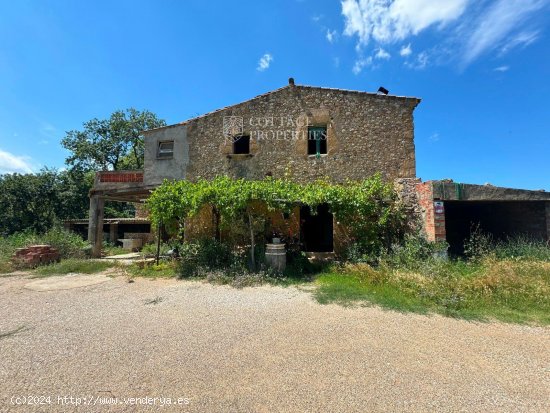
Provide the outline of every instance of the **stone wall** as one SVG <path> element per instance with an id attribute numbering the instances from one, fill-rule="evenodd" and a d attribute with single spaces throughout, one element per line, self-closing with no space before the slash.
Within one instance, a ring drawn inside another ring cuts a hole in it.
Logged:
<path id="1" fill-rule="evenodd" d="M 416 232 L 424 228 L 424 211 L 419 202 L 419 195 L 417 191 L 417 185 L 421 183 L 420 178 L 399 178 L 394 181 L 394 188 L 397 194 L 399 201 L 405 212 L 407 219 L 407 229 L 411 232 Z M 426 191 L 423 186 L 419 186 L 420 189 Z"/>
<path id="2" fill-rule="evenodd" d="M 268 175 L 276 177 L 288 176 L 300 183 L 326 177 L 340 183 L 348 179 L 360 180 L 379 172 L 388 181 L 400 177 L 415 177 L 415 161 L 413 111 L 420 100 L 413 98 L 406 98 L 340 90 L 289 85 L 283 88 L 241 103 L 168 128 L 148 132 L 145 139 L 146 147 L 145 178 L 147 182 L 160 182 L 164 173 L 170 178 L 178 175 L 191 180 L 202 178 L 211 179 L 222 174 L 235 178 L 260 179 Z M 232 143 L 224 134 L 224 120 L 230 117 L 242 120 L 241 134 L 251 136 L 250 155 L 232 155 Z M 307 154 L 307 126 L 327 126 L 327 153 L 319 157 Z M 172 136 L 183 144 L 174 146 L 174 157 L 179 156 L 178 152 L 188 149 L 188 154 L 176 163 L 154 159 L 153 153 L 158 141 L 168 139 Z M 169 170 L 164 171 L 169 162 Z"/>

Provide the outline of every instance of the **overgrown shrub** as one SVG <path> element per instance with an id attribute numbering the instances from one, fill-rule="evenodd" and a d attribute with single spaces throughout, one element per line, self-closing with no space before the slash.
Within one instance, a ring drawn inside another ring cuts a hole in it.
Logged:
<path id="1" fill-rule="evenodd" d="M 483 232 L 478 224 L 477 226 L 472 226 L 469 237 L 464 243 L 464 250 L 465 256 L 472 260 L 478 260 L 485 256 L 489 255 L 492 251 L 494 246 L 494 241 L 491 235 Z"/>
<path id="2" fill-rule="evenodd" d="M 40 235 L 36 235 L 32 240 L 27 241 L 31 243 L 42 244 L 48 244 L 55 248 L 59 251 L 61 258 L 85 258 L 86 250 L 89 245 L 87 241 L 83 240 L 81 236 L 75 233 L 59 227 L 54 227 L 45 233 Z"/>
<path id="3" fill-rule="evenodd" d="M 180 259 L 180 273 L 183 278 L 196 277 L 205 274 L 210 271 L 217 270 L 223 271 L 226 274 L 230 274 L 243 271 L 246 267 L 245 263 L 246 261 L 244 252 L 234 251 L 228 246 L 222 243 L 212 239 L 203 239 L 197 242 L 181 244 L 179 249 Z"/>
<path id="4" fill-rule="evenodd" d="M 151 257 L 156 256 L 157 252 L 157 245 L 156 241 L 151 243 L 148 243 L 143 246 L 141 250 L 141 253 L 146 256 L 150 256 Z M 179 247 L 179 244 L 172 242 L 161 242 L 160 247 L 160 255 L 163 256 L 168 255 L 168 252 L 174 250 L 174 248 Z"/>
<path id="5" fill-rule="evenodd" d="M 282 284 L 287 284 L 308 279 L 311 275 L 320 271 L 323 265 L 311 263 L 303 252 L 289 252 L 287 256 L 287 267 L 283 273 L 278 273 L 265 265 L 264 257 L 265 247 L 261 245 L 256 246 L 256 270 L 251 272 L 249 250 L 246 246 L 234 249 L 227 245 L 212 239 L 204 239 L 197 242 L 181 244 L 179 248 L 180 255 L 179 260 L 179 273 L 182 278 L 199 277 L 204 277 L 211 282 L 240 286 L 253 285 L 269 281 Z"/>
<path id="6" fill-rule="evenodd" d="M 303 251 L 288 251 L 287 254 L 287 263 L 286 268 L 283 275 L 290 278 L 307 280 L 313 275 L 320 272 L 325 267 L 323 264 L 311 262 Z"/>
<path id="7" fill-rule="evenodd" d="M 381 255 L 381 261 L 394 267 L 413 269 L 417 269 L 435 260 L 439 262 L 441 258 L 446 256 L 448 244 L 444 242 L 433 242 L 427 241 L 423 235 L 419 234 L 407 234 L 400 243 L 392 245 L 391 250 Z"/>
<path id="8" fill-rule="evenodd" d="M 42 234 L 38 234 L 33 232 L 22 232 L 13 234 L 9 236 L 0 238 L 0 272 L 9 272 L 14 270 L 10 260 L 16 249 L 26 247 L 35 244 L 46 244 L 50 245 L 58 250 L 61 258 L 85 258 L 87 249 L 89 248 L 89 244 L 81 238 L 78 234 L 71 232 L 59 227 L 55 227 Z"/>

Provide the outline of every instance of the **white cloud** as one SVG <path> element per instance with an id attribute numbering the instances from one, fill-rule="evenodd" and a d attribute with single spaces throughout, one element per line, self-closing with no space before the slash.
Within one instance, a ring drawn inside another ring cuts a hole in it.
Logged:
<path id="1" fill-rule="evenodd" d="M 356 48 L 360 61 L 366 46 L 372 43 L 375 51 L 380 48 L 389 53 L 398 53 L 407 59 L 407 67 L 422 68 L 429 64 L 455 64 L 462 69 L 481 57 L 490 53 L 501 56 L 513 49 L 526 47 L 541 37 L 541 33 L 534 18 L 542 15 L 550 4 L 550 0 L 411 0 L 341 0 L 341 10 L 344 20 L 344 35 L 356 38 Z M 429 29 L 437 32 L 437 36 L 424 37 L 423 40 L 430 39 L 433 44 L 427 46 L 430 53 L 418 55 L 414 61 L 409 60 L 413 55 L 410 39 Z M 393 45 L 398 42 L 403 42 L 399 49 Z"/>
<path id="2" fill-rule="evenodd" d="M 0 174 L 7 173 L 33 173 L 32 169 L 29 163 L 30 158 L 26 156 L 17 156 L 10 153 L 11 152 L 4 151 L 0 149 Z"/>
<path id="3" fill-rule="evenodd" d="M 439 141 L 440 137 L 439 133 L 437 132 L 432 133 L 429 137 L 429 141 L 430 140 L 434 142 Z"/>
<path id="4" fill-rule="evenodd" d="M 391 43 L 417 34 L 428 27 L 435 25 L 442 27 L 461 16 L 465 10 L 469 0 L 367 0 L 342 0 L 342 13 L 345 19 L 345 35 L 358 37 L 358 45 L 367 45 L 372 39 L 380 43 Z"/>
<path id="5" fill-rule="evenodd" d="M 479 15 L 474 25 L 474 29 L 469 35 L 465 45 L 462 61 L 464 67 L 485 53 L 500 47 L 506 47 L 501 44 L 507 41 L 510 35 L 524 23 L 527 18 L 547 4 L 547 0 L 497 0 L 486 10 Z M 529 38 L 520 41 L 517 45 L 528 42 Z M 536 37 L 531 36 L 530 42 L 534 41 Z"/>
<path id="6" fill-rule="evenodd" d="M 501 66 L 500 66 L 493 69 L 494 71 L 501 72 L 505 72 L 509 70 L 510 68 L 509 66 L 505 65 Z"/>
<path id="7" fill-rule="evenodd" d="M 337 34 L 336 30 L 333 30 L 327 29 L 326 36 L 327 40 L 331 43 L 332 43 L 336 40 Z"/>
<path id="8" fill-rule="evenodd" d="M 258 63 L 257 70 L 259 71 L 263 71 L 267 70 L 270 66 L 270 65 L 273 60 L 273 56 L 269 53 L 265 53 L 260 59 Z"/>
<path id="9" fill-rule="evenodd" d="M 338 57 L 334 57 L 333 60 L 333 64 L 335 68 L 338 68 L 340 65 L 340 58 Z"/>
<path id="10" fill-rule="evenodd" d="M 412 54 L 412 50 L 410 42 L 407 46 L 402 46 L 399 53 L 403 57 L 407 57 L 411 55 Z"/>
<path id="11" fill-rule="evenodd" d="M 524 48 L 528 46 L 537 40 L 539 36 L 539 31 L 533 31 L 531 32 L 521 32 L 507 40 L 505 44 L 501 47 L 500 52 L 501 56 L 512 50 L 513 48 L 520 47 Z"/>
<path id="12" fill-rule="evenodd" d="M 369 66 L 372 65 L 373 60 L 372 56 L 370 56 L 366 58 L 360 58 L 356 60 L 352 69 L 352 72 L 356 75 L 358 75 L 364 68 Z"/>
<path id="13" fill-rule="evenodd" d="M 430 61 L 430 56 L 427 51 L 423 51 L 416 56 L 416 58 L 411 61 L 409 61 L 405 62 L 405 66 L 406 66 L 412 69 L 420 70 L 425 69 L 428 65 Z"/>
<path id="14" fill-rule="evenodd" d="M 385 50 L 381 48 L 378 48 L 377 53 L 376 51 L 375 58 L 378 59 L 385 60 L 389 60 L 391 57 L 391 55 Z"/>

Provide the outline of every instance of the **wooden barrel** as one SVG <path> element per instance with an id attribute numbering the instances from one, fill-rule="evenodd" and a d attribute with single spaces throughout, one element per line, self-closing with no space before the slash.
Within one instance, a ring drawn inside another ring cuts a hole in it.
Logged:
<path id="1" fill-rule="evenodd" d="M 286 267 L 286 249 L 285 244 L 279 243 L 281 244 L 266 244 L 265 259 L 266 263 L 269 267 L 274 269 L 279 272 L 283 272 Z"/>

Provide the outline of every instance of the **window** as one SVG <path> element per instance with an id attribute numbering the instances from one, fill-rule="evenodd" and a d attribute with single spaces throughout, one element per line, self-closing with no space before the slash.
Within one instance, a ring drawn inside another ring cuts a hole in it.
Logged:
<path id="1" fill-rule="evenodd" d="M 238 136 L 233 138 L 233 154 L 250 154 L 250 136 Z"/>
<path id="2" fill-rule="evenodd" d="M 174 143 L 174 141 L 162 141 L 158 143 L 157 159 L 168 159 L 173 157 Z"/>
<path id="3" fill-rule="evenodd" d="M 327 154 L 327 126 L 321 127 L 308 127 L 308 155 L 314 155 L 319 156 L 323 154 Z"/>

